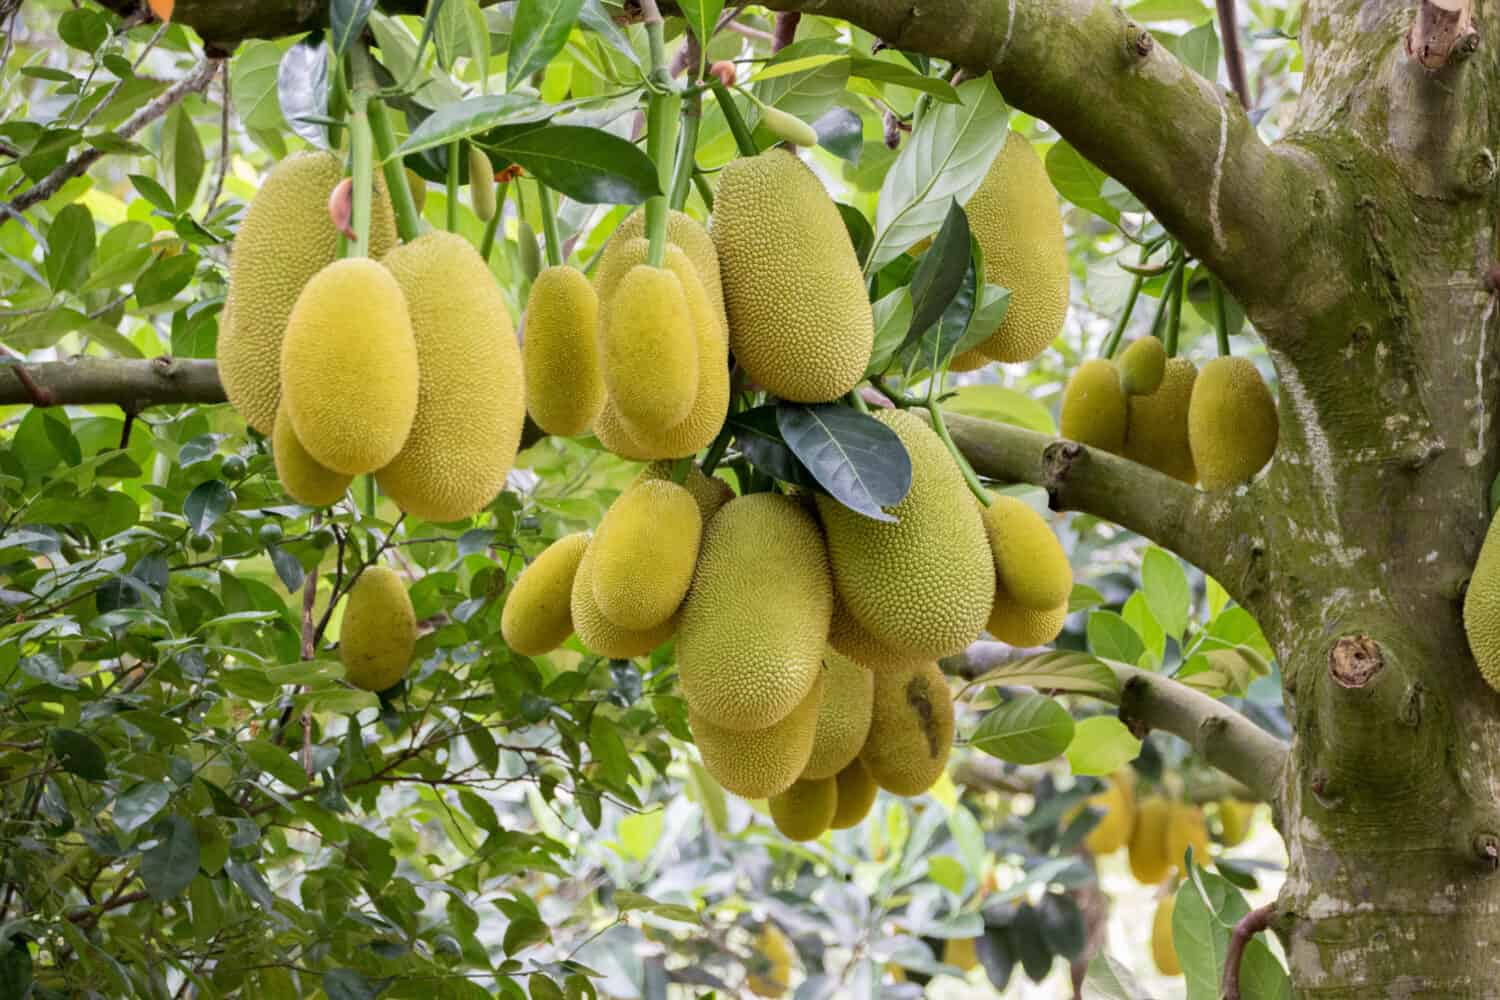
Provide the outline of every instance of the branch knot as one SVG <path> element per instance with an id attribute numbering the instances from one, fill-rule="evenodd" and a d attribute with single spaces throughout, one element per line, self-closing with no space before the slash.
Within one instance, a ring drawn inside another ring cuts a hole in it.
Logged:
<path id="1" fill-rule="evenodd" d="M 1331 649 L 1329 655 L 1329 671 L 1336 683 L 1347 689 L 1365 688 L 1384 667 L 1383 651 L 1379 643 L 1363 634 L 1341 637 Z"/>

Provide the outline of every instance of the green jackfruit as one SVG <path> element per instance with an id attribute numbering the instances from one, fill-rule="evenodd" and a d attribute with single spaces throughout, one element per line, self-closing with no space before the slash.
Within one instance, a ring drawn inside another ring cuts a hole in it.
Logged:
<path id="1" fill-rule="evenodd" d="M 860 267 L 839 211 L 814 173 L 795 154 L 775 147 L 754 157 L 733 160 L 722 170 L 715 201 L 712 234 L 719 258 L 730 327 L 730 345 L 737 361 L 750 378 L 777 397 L 796 402 L 828 402 L 846 394 L 862 379 L 873 345 L 873 320 Z"/>
<path id="2" fill-rule="evenodd" d="M 1224 489 L 1247 482 L 1267 464 L 1274 453 L 1278 438 L 1278 420 L 1275 402 L 1254 363 L 1243 357 L 1221 357 L 1207 363 L 1200 372 L 1193 387 L 1188 413 L 1189 441 L 1200 484 L 1206 490 Z"/>
<path id="3" fill-rule="evenodd" d="M 385 566 L 369 566 L 361 573 L 348 593 L 340 629 L 339 655 L 346 668 L 346 680 L 360 689 L 378 692 L 392 687 L 404 677 L 411 663 L 417 636 L 417 626 L 413 608 L 406 588 L 398 574 Z"/>
<path id="4" fill-rule="evenodd" d="M 677 652 L 682 688 L 690 709 L 715 725 L 742 731 L 762 729 L 782 719 L 803 700 L 821 671 L 832 606 L 832 587 L 825 543 L 814 518 L 795 501 L 777 494 L 759 493 L 731 500 L 710 522 L 703 538 L 698 564 L 683 610 Z"/>
<path id="5" fill-rule="evenodd" d="M 776 138 L 799 147 L 812 147 L 818 145 L 818 136 L 812 126 L 795 116 L 769 105 L 760 105 L 760 123 Z"/>
<path id="6" fill-rule="evenodd" d="M 832 776 L 820 779 L 800 779 L 785 791 L 770 798 L 769 807 L 775 826 L 787 838 L 796 841 L 814 840 L 829 829 L 836 812 L 837 800 L 837 781 Z"/>
<path id="7" fill-rule="evenodd" d="M 1062 331 L 1069 301 L 1069 274 L 1065 240 L 1057 196 L 1048 179 L 1044 165 L 1025 138 L 1012 131 L 980 186 L 965 206 L 972 233 L 982 247 L 986 282 L 1011 289 L 1010 303 L 1001 325 L 976 349 L 996 361 L 1025 362 L 1040 354 Z"/>
<path id="8" fill-rule="evenodd" d="M 698 357 L 697 336 L 682 283 L 672 269 L 636 265 L 623 276 L 607 303 L 600 339 L 602 367 L 610 401 L 629 424 L 655 433 L 664 433 L 687 418 L 696 399 L 698 387 Z"/>
<path id="9" fill-rule="evenodd" d="M 631 461 L 648 462 L 654 459 L 652 453 L 634 440 L 616 408 L 607 398 L 592 426 L 593 432 L 603 446 L 617 457 Z"/>
<path id="10" fill-rule="evenodd" d="M 418 353 L 406 297 L 397 281 L 383 265 L 365 258 L 347 258 L 331 263 L 309 280 L 291 313 L 281 351 L 283 400 L 296 437 L 315 460 L 332 471 L 350 475 L 369 473 L 386 466 L 398 454 L 411 431 L 418 404 Z M 246 309 L 244 298 L 236 297 L 236 317 Z"/>
<path id="11" fill-rule="evenodd" d="M 700 223 L 684 212 L 674 210 L 669 213 L 666 230 L 667 241 L 683 250 L 694 265 L 701 283 L 713 306 L 727 343 L 728 325 L 718 254 L 712 238 Z M 615 273 L 615 282 L 627 269 L 617 264 L 629 242 L 645 236 L 645 209 L 637 209 L 628 216 L 615 231 L 602 256 L 598 272 L 602 299 L 606 273 Z"/>
<path id="12" fill-rule="evenodd" d="M 288 495 L 298 502 L 312 506 L 323 506 L 334 503 L 342 498 L 353 477 L 331 471 L 320 464 L 308 454 L 297 439 L 283 406 L 277 416 L 272 439 L 273 455 L 278 477 Z"/>
<path id="13" fill-rule="evenodd" d="M 857 757 L 868 735 L 872 710 L 874 680 L 870 669 L 828 648 L 825 654 L 825 693 L 820 707 L 812 755 L 802 776 L 806 779 L 832 778 Z"/>
<path id="14" fill-rule="evenodd" d="M 990 506 L 983 509 L 982 513 L 998 577 L 998 583 L 1016 603 L 1033 610 L 1046 611 L 1066 603 L 1072 590 L 1073 578 L 1067 554 L 1044 518 L 1024 502 L 1014 497 L 1001 495 L 992 497 Z"/>
<path id="15" fill-rule="evenodd" d="M 483 221 L 487 221 L 493 217 L 496 211 L 496 186 L 493 166 L 485 153 L 473 144 L 467 144 L 468 174 L 471 207 L 476 217 Z"/>
<path id="16" fill-rule="evenodd" d="M 454 521 L 479 513 L 503 488 L 517 452 L 526 411 L 521 358 L 502 293 L 483 259 L 464 238 L 450 233 L 432 232 L 390 253 L 385 261 L 405 293 L 415 335 L 420 368 L 419 399 L 410 435 L 397 457 L 376 474 L 380 486 L 405 512 L 432 522 Z"/>
<path id="17" fill-rule="evenodd" d="M 1242 843 L 1247 836 L 1253 823 L 1256 811 L 1256 803 L 1243 801 L 1225 797 L 1218 804 L 1218 812 L 1221 828 L 1220 842 L 1226 847 L 1235 847 Z"/>
<path id="18" fill-rule="evenodd" d="M 696 463 L 689 463 L 686 475 L 681 484 L 694 498 L 705 526 L 724 505 L 734 498 L 735 494 L 727 482 L 715 476 L 707 476 Z M 675 461 L 655 461 L 640 472 L 634 481 L 635 485 L 648 480 L 672 480 Z"/>
<path id="19" fill-rule="evenodd" d="M 796 952 L 791 943 L 775 924 L 766 923 L 757 935 L 755 945 L 758 958 L 752 968 L 752 974 L 747 979 L 747 985 L 752 992 L 762 997 L 775 998 L 783 996 L 787 991 L 790 981 L 790 968 Z"/>
<path id="20" fill-rule="evenodd" d="M 686 488 L 665 480 L 648 480 L 626 490 L 611 506 L 600 523 L 592 547 L 592 583 L 595 600 L 602 613 L 616 624 L 634 631 L 645 631 L 663 624 L 677 612 L 692 580 L 702 534 L 702 518 L 696 501 Z"/>
<path id="21" fill-rule="evenodd" d="M 954 733 L 954 714 L 951 692 L 946 679 L 936 663 L 927 663 L 917 667 L 876 672 L 872 719 L 869 736 L 859 756 L 879 786 L 897 795 L 912 796 L 922 794 L 942 775 L 951 749 Z"/>
<path id="22" fill-rule="evenodd" d="M 231 295 L 244 305 L 229 318 L 222 318 L 217 347 L 218 372 L 229 400 L 248 424 L 267 436 L 272 435 L 281 392 L 281 350 L 290 314 L 306 283 L 337 258 L 340 237 L 327 212 L 330 193 L 343 177 L 343 165 L 337 157 L 324 152 L 307 152 L 292 155 L 274 167 L 252 200 L 238 229 L 228 271 Z M 380 257 L 396 244 L 394 216 L 381 179 L 377 176 L 370 227 L 370 254 Z"/>
<path id="23" fill-rule="evenodd" d="M 1002 590 L 997 589 L 995 599 L 985 628 L 993 638 L 1013 646 L 1024 648 L 1045 645 L 1055 640 L 1061 632 L 1068 614 L 1068 601 L 1064 600 L 1059 606 L 1040 612 L 1021 605 Z"/>
<path id="24" fill-rule="evenodd" d="M 737 731 L 718 726 L 689 710 L 689 724 L 706 770 L 727 790 L 748 799 L 761 798 L 778 794 L 790 787 L 804 769 L 812 750 L 818 709 L 823 695 L 824 681 L 820 673 L 799 704 L 781 720 L 766 728 L 752 731 Z"/>
<path id="25" fill-rule="evenodd" d="M 598 350 L 598 304 L 595 290 L 581 271 L 565 265 L 545 268 L 535 279 L 528 297 L 523 348 L 527 409 L 535 423 L 550 435 L 573 436 L 586 432 L 598 417 L 606 397 Z"/>
<path id="26" fill-rule="evenodd" d="M 893 650 L 868 633 L 852 615 L 835 587 L 833 611 L 831 619 L 828 643 L 833 649 L 872 669 L 883 669 L 894 666 L 910 666 L 925 662 L 925 658 L 920 655 Z"/>
<path id="27" fill-rule="evenodd" d="M 1187 848 L 1192 847 L 1195 864 L 1203 865 L 1210 861 L 1210 842 L 1204 814 L 1200 807 L 1182 802 L 1172 802 L 1169 807 L 1166 835 L 1166 855 L 1170 864 L 1181 869 Z"/>
<path id="28" fill-rule="evenodd" d="M 1124 457 L 1191 485 L 1198 477 L 1189 443 L 1188 412 L 1197 370 L 1192 361 L 1184 358 L 1167 359 L 1161 385 L 1150 395 L 1129 397 Z"/>
<path id="29" fill-rule="evenodd" d="M 991 359 L 976 349 L 964 352 L 954 356 L 949 363 L 949 370 L 953 372 L 968 372 L 980 369 L 991 363 Z"/>
<path id="30" fill-rule="evenodd" d="M 861 759 L 856 758 L 837 775 L 837 803 L 834 817 L 830 824 L 831 829 L 846 829 L 854 827 L 866 817 L 876 799 L 879 788 Z"/>
<path id="31" fill-rule="evenodd" d="M 1104 791 L 1088 799 L 1089 805 L 1100 810 L 1103 814 L 1093 829 L 1086 835 L 1084 842 L 1089 851 L 1096 856 L 1111 854 L 1128 844 L 1135 819 L 1134 772 L 1127 766 L 1109 783 Z"/>
<path id="32" fill-rule="evenodd" d="M 1085 362 L 1074 372 L 1064 391 L 1059 424 L 1062 436 L 1077 442 L 1114 453 L 1123 451 L 1128 417 L 1127 398 L 1121 383 L 1119 371 L 1113 363 L 1099 358 Z"/>
<path id="33" fill-rule="evenodd" d="M 574 629 L 583 645 L 597 655 L 614 659 L 628 659 L 647 654 L 671 637 L 678 625 L 675 617 L 652 629 L 638 631 L 622 628 L 606 617 L 597 605 L 592 580 L 592 566 L 593 546 L 590 545 L 583 555 L 575 574 L 570 607 Z"/>
<path id="34" fill-rule="evenodd" d="M 581 561 L 590 541 L 588 533 L 578 532 L 556 540 L 531 562 L 514 585 L 502 611 L 501 626 L 503 639 L 512 650 L 525 656 L 541 656 L 561 646 L 573 631 L 571 608 L 573 584 Z"/>
<path id="35" fill-rule="evenodd" d="M 1150 796 L 1140 802 L 1129 843 L 1129 861 L 1132 874 L 1141 885 L 1158 885 L 1170 872 L 1172 864 L 1167 852 L 1167 826 L 1171 805 L 1161 796 Z"/>
<path id="36" fill-rule="evenodd" d="M 825 527 L 838 591 L 852 616 L 876 640 L 902 655 L 933 658 L 959 653 L 981 633 L 993 601 L 996 575 L 982 518 L 962 475 L 940 438 L 923 419 L 905 410 L 883 410 L 874 416 L 897 434 L 911 457 L 912 481 L 907 497 L 886 511 L 897 519 L 895 523 L 880 522 L 855 512 L 822 494 L 816 500 Z"/>
<path id="37" fill-rule="evenodd" d="M 416 212 L 420 216 L 425 206 L 427 191 L 427 183 L 423 177 L 408 166 L 405 171 L 408 185 Z"/>
<path id="38" fill-rule="evenodd" d="M 1117 361 L 1122 386 L 1127 394 L 1134 396 L 1153 394 L 1161 384 L 1167 360 L 1165 349 L 1162 341 L 1152 335 L 1135 340 L 1126 348 Z"/>

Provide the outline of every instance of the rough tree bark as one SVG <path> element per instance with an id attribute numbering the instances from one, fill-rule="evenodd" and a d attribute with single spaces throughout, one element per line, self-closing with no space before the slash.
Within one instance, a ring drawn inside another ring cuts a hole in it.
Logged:
<path id="1" fill-rule="evenodd" d="M 1500 697 L 1480 680 L 1461 627 L 1462 592 L 1487 524 L 1486 494 L 1496 471 L 1496 349 L 1500 342 L 1495 270 L 1500 212 L 1500 0 L 1305 0 L 1301 41 L 1306 72 L 1301 98 L 1281 141 L 1265 145 L 1235 98 L 1186 69 L 1119 10 L 1102 0 L 766 0 L 769 7 L 848 19 L 893 45 L 953 60 L 970 72 L 990 71 L 1012 104 L 1049 122 L 1081 152 L 1132 190 L 1238 297 L 1271 352 L 1281 387 L 1281 443 L 1271 465 L 1248 489 L 1200 495 L 1123 461 L 996 426 L 955 421 L 955 434 L 982 472 L 1046 485 L 1059 508 L 1085 508 L 1155 538 L 1214 575 L 1259 619 L 1282 665 L 1295 739 L 1275 795 L 1292 866 L 1272 923 L 1286 945 L 1299 997 L 1468 997 L 1500 994 L 1500 950 L 1490 946 L 1500 898 Z M 178 2 L 179 16 L 221 8 L 289 10 L 288 0 L 225 5 Z M 267 17 L 242 34 L 274 33 L 281 21 Z"/>

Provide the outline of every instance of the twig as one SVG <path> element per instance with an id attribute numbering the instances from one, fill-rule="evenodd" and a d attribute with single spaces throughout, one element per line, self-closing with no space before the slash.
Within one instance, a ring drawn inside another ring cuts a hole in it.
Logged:
<path id="1" fill-rule="evenodd" d="M 204 213 L 205 217 L 211 216 L 222 193 L 230 157 L 230 122 L 232 99 L 231 78 L 226 61 L 221 81 L 222 91 L 221 130 L 218 167 L 213 189 Z"/>
<path id="2" fill-rule="evenodd" d="M 772 52 L 777 53 L 794 42 L 796 32 L 802 16 L 800 12 L 788 11 L 777 14 L 772 37 Z"/>
<path id="3" fill-rule="evenodd" d="M 79 124 L 80 129 L 86 128 L 116 97 L 126 81 L 125 78 L 120 78 L 104 96 L 89 112 Z M 146 43 L 132 64 L 132 70 L 138 69 L 148 55 L 169 28 L 169 24 L 163 22 L 153 35 Z M 121 26 L 122 33 L 134 26 L 127 22 Z"/>
<path id="4" fill-rule="evenodd" d="M 144 890 L 137 890 L 123 895 L 118 893 L 97 908 L 86 908 L 70 913 L 67 918 L 70 922 L 90 926 L 98 920 L 103 914 L 147 899 L 150 894 Z"/>
<path id="5" fill-rule="evenodd" d="M 774 44 L 774 37 L 771 33 L 734 21 L 726 25 L 727 29 L 752 40 L 769 44 Z"/>
<path id="6" fill-rule="evenodd" d="M 124 419 L 119 447 L 122 451 L 129 446 L 134 422 L 136 418 L 136 413 L 130 408 L 123 409 Z"/>
<path id="7" fill-rule="evenodd" d="M 1235 0 L 1216 0 L 1217 11 L 1227 72 L 1233 89 L 1243 106 L 1247 109 L 1253 106 L 1247 81 L 1245 61 L 1238 34 Z"/>
<path id="8" fill-rule="evenodd" d="M 1240 983 L 1240 968 L 1243 952 L 1252 938 L 1268 928 L 1274 916 L 1274 901 L 1251 911 L 1234 926 L 1227 948 L 1222 983 L 1222 1000 L 1241 1000 Z"/>

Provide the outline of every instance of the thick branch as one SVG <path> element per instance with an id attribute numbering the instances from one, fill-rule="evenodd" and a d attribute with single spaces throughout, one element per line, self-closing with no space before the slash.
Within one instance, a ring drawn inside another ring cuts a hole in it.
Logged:
<path id="1" fill-rule="evenodd" d="M 1413 22 L 1405 37 L 1405 50 L 1408 57 L 1418 61 L 1427 71 L 1438 71 L 1451 62 L 1459 62 L 1472 53 L 1478 42 L 1478 34 L 1473 22 L 1473 0 L 1419 0 Z"/>
<path id="2" fill-rule="evenodd" d="M 215 363 L 211 360 L 160 358 L 142 361 L 137 360 L 78 357 L 66 361 L 30 363 L 26 366 L 30 377 L 40 391 L 46 393 L 51 405 L 114 404 L 131 413 L 150 406 L 179 403 L 223 403 L 226 398 L 218 379 Z M 25 404 L 33 401 L 13 365 L 0 366 L 0 405 Z"/>
<path id="3" fill-rule="evenodd" d="M 1226 951 L 1221 994 L 1224 1000 L 1241 1000 L 1240 977 L 1240 966 L 1244 950 L 1255 935 L 1265 931 L 1270 925 L 1275 915 L 1274 901 L 1252 910 L 1235 925 Z"/>

